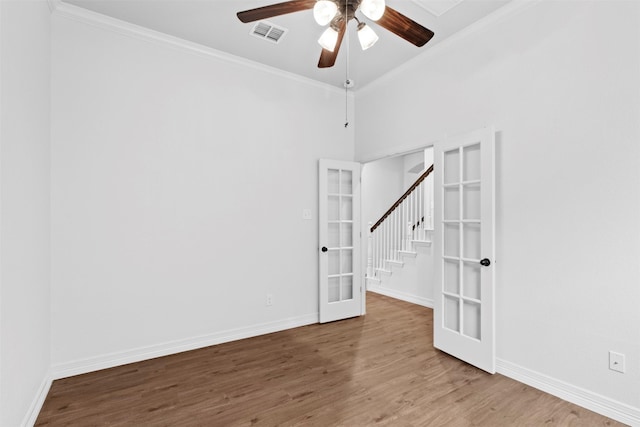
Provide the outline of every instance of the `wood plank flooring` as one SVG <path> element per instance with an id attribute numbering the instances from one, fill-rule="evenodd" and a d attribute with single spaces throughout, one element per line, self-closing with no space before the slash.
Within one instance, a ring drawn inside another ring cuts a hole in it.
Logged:
<path id="1" fill-rule="evenodd" d="M 369 293 L 367 316 L 321 325 L 313 325 L 54 381 L 36 424 L 40 426 L 419 426 L 612 426 L 621 424 L 500 375 L 490 375 L 432 348 L 432 310 L 375 294 Z"/>

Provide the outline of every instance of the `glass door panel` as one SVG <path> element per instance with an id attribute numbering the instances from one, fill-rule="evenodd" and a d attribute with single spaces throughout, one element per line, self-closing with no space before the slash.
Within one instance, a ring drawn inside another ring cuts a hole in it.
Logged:
<path id="1" fill-rule="evenodd" d="M 481 160 L 480 156 L 481 152 L 481 144 L 473 144 L 473 145 L 462 147 L 463 157 L 463 178 L 462 176 L 463 181 L 473 181 L 481 179 Z"/>
<path id="2" fill-rule="evenodd" d="M 327 219 L 330 221 L 339 221 L 340 217 L 340 201 L 339 196 L 332 195 L 327 197 Z"/>
<path id="3" fill-rule="evenodd" d="M 443 225 L 444 233 L 444 255 L 448 257 L 460 257 L 460 242 L 459 223 L 446 223 Z"/>
<path id="4" fill-rule="evenodd" d="M 344 247 L 352 247 L 353 245 L 353 224 L 351 223 L 342 223 L 341 226 L 341 231 L 340 236 L 342 240 L 341 246 Z"/>
<path id="5" fill-rule="evenodd" d="M 336 248 L 340 246 L 340 239 L 341 235 L 340 230 L 340 223 L 331 223 L 331 222 L 327 224 L 328 232 L 327 240 L 327 244 L 329 248 Z"/>
<path id="6" fill-rule="evenodd" d="M 340 275 L 340 249 L 329 249 L 328 254 L 328 274 L 333 276 L 334 275 Z"/>
<path id="7" fill-rule="evenodd" d="M 462 212 L 462 218 L 466 220 L 479 220 L 481 215 L 480 207 L 481 205 L 481 193 L 480 182 L 476 183 L 468 184 L 462 186 L 463 195 L 462 202 L 463 207 Z"/>
<path id="8" fill-rule="evenodd" d="M 329 194 L 340 194 L 340 171 L 336 169 L 332 169 L 327 171 L 327 190 Z"/>
<path id="9" fill-rule="evenodd" d="M 444 191 L 444 220 L 460 220 L 460 191 L 458 185 L 451 187 L 445 187 L 443 191 Z"/>
<path id="10" fill-rule="evenodd" d="M 462 281 L 464 285 L 463 293 L 464 297 L 477 300 L 482 300 L 481 287 L 481 265 L 477 262 L 463 262 L 463 270 Z"/>
<path id="11" fill-rule="evenodd" d="M 353 204 L 352 197 L 348 195 L 341 195 L 340 212 L 340 219 L 343 221 L 351 221 L 353 218 Z"/>
<path id="12" fill-rule="evenodd" d="M 474 339 L 481 340 L 481 327 L 480 329 L 481 321 L 481 307 L 480 303 L 464 301 L 463 306 L 462 312 L 464 321 L 463 329 L 462 333 L 467 336 Z"/>
<path id="13" fill-rule="evenodd" d="M 454 149 L 456 150 L 451 150 L 444 153 L 444 164 L 445 168 L 444 173 L 444 185 L 449 184 L 456 183 L 460 182 L 460 158 L 459 149 Z"/>
<path id="14" fill-rule="evenodd" d="M 479 223 L 465 223 L 462 228 L 463 232 L 462 234 L 463 238 L 463 258 L 468 259 L 480 260 L 481 254 L 481 228 Z"/>
<path id="15" fill-rule="evenodd" d="M 340 277 L 329 277 L 328 280 L 328 302 L 336 302 L 340 301 Z"/>
<path id="16" fill-rule="evenodd" d="M 460 274 L 459 261 L 446 259 L 443 263 L 444 264 L 443 277 L 443 288 L 446 293 L 454 294 L 458 295 L 460 287 Z"/>
<path id="17" fill-rule="evenodd" d="M 444 324 L 445 328 L 455 332 L 459 332 L 460 319 L 459 298 L 446 295 L 444 298 Z"/>
<path id="18" fill-rule="evenodd" d="M 353 185 L 352 172 L 349 170 L 340 170 L 340 174 L 341 194 L 346 195 L 352 195 L 352 183 Z"/>
<path id="19" fill-rule="evenodd" d="M 343 275 L 342 280 L 341 301 L 350 300 L 353 298 L 353 277 L 351 276 L 344 276 Z"/>

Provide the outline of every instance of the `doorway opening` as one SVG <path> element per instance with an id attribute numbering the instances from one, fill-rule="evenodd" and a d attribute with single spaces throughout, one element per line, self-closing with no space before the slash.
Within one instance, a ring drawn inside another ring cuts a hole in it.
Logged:
<path id="1" fill-rule="evenodd" d="M 364 285 L 366 290 L 424 306 L 433 308 L 434 253 L 431 245 L 433 234 L 433 174 L 424 175 L 433 164 L 433 145 L 419 149 L 376 160 L 363 164 L 362 173 L 362 220 Z M 363 313 L 366 308 L 363 300 Z M 403 196 L 405 199 L 398 203 Z"/>

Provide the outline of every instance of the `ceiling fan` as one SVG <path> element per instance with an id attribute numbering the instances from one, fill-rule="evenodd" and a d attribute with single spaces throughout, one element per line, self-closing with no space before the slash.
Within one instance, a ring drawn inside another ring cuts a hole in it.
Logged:
<path id="1" fill-rule="evenodd" d="M 334 66 L 349 20 L 355 19 L 358 24 L 358 38 L 363 49 L 367 49 L 375 44 L 378 38 L 374 31 L 355 15 L 358 10 L 368 18 L 384 28 L 418 47 L 425 45 L 433 36 L 433 32 L 393 9 L 385 4 L 385 0 L 292 0 L 240 12 L 236 15 L 243 23 L 247 23 L 295 12 L 313 9 L 316 22 L 322 26 L 329 25 L 317 42 L 323 47 L 318 64 L 318 68 L 325 68 Z"/>

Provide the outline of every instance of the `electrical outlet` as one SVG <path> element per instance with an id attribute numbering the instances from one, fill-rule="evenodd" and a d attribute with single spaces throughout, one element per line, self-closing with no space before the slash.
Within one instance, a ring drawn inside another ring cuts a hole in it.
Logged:
<path id="1" fill-rule="evenodd" d="M 273 304 L 273 295 L 271 294 L 267 294 L 266 297 L 266 306 L 272 306 Z"/>
<path id="2" fill-rule="evenodd" d="M 622 373 L 626 372 L 625 371 L 625 355 L 617 352 L 609 351 L 609 369 Z"/>

